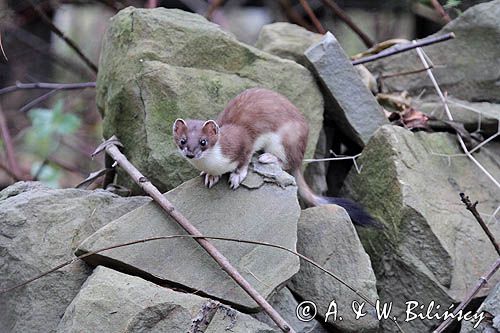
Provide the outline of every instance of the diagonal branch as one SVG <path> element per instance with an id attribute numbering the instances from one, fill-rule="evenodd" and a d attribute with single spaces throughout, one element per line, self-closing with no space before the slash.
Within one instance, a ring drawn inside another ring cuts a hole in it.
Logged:
<path id="1" fill-rule="evenodd" d="M 443 7 L 439 2 L 438 0 L 430 0 L 432 5 L 438 14 L 444 19 L 446 23 L 450 22 L 451 20 L 450 16 L 447 14 Z"/>
<path id="2" fill-rule="evenodd" d="M 359 37 L 362 40 L 366 47 L 370 48 L 375 44 L 373 40 L 359 28 L 359 26 L 355 24 L 352 20 L 343 9 L 338 6 L 333 0 L 321 0 L 325 6 L 329 7 L 336 16 L 337 16 L 353 30 Z"/>
<path id="3" fill-rule="evenodd" d="M 7 158 L 8 168 L 12 174 L 14 179 L 18 180 L 22 178 L 21 174 L 22 174 L 21 170 L 16 160 L 14 146 L 12 140 L 6 121 L 6 120 L 2 109 L 0 105 L 0 130 L 4 145 Z"/>
<path id="4" fill-rule="evenodd" d="M 326 32 L 325 28 L 324 28 L 319 20 L 314 13 L 314 12 L 309 5 L 309 3 L 305 0 L 299 0 L 299 1 L 309 17 L 313 23 L 317 31 L 321 34 L 325 34 Z"/>
<path id="5" fill-rule="evenodd" d="M 51 20 L 38 6 L 34 4 L 33 0 L 29 0 L 33 8 L 40 17 L 45 24 L 72 49 L 73 49 L 82 60 L 94 73 L 98 72 L 97 66 L 85 55 L 74 41 L 68 37 L 57 27 L 53 24 Z"/>
<path id="6" fill-rule="evenodd" d="M 153 184 L 136 169 L 120 151 L 117 146 L 122 144 L 114 136 L 99 146 L 93 156 L 102 151 L 105 150 L 108 155 L 112 157 L 115 161 L 123 170 L 127 172 L 134 181 L 138 185 L 175 221 L 185 230 L 191 235 L 201 237 L 203 236 L 199 230 L 191 224 L 187 218 L 170 203 Z M 240 274 L 222 253 L 210 242 L 206 239 L 202 238 L 196 238 L 197 242 L 246 293 L 264 310 L 283 332 L 296 333 L 293 329 L 282 317 L 252 285 Z"/>
<path id="7" fill-rule="evenodd" d="M 473 215 L 474 216 L 493 245 L 495 249 L 499 256 L 500 256 L 500 247 L 494 236 L 489 229 L 477 210 L 476 206 L 477 206 L 478 202 L 472 203 L 469 198 L 469 197 L 464 194 L 465 193 L 460 193 L 461 200 L 466 206 L 467 210 L 469 210 Z"/>

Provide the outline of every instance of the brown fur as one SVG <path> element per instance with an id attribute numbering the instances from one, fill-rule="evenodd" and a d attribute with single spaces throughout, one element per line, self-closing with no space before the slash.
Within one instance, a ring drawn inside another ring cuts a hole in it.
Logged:
<path id="1" fill-rule="evenodd" d="M 308 125 L 305 119 L 299 111 L 287 98 L 280 94 L 273 91 L 261 88 L 252 88 L 244 91 L 230 101 L 225 109 L 218 117 L 217 122 L 222 129 L 228 126 L 239 127 L 230 130 L 232 140 L 241 136 L 244 136 L 248 146 L 252 146 L 259 135 L 277 131 L 286 124 L 290 130 L 286 132 L 283 138 L 283 143 L 288 162 L 283 166 L 287 172 L 300 167 L 303 159 L 308 137 Z M 235 151 L 238 155 L 238 150 L 232 145 L 230 139 L 226 139 L 227 144 L 223 146 L 223 152 L 229 156 L 234 156 Z M 246 148 L 245 153 L 249 154 L 253 153 Z M 246 160 L 249 160 L 251 156 L 246 156 Z"/>

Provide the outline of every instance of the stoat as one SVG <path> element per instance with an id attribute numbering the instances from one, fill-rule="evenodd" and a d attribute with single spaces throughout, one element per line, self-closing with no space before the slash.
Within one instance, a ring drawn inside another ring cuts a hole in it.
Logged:
<path id="1" fill-rule="evenodd" d="M 210 188 L 215 185 L 223 174 L 230 173 L 229 178 L 230 188 L 237 189 L 247 175 L 249 163 L 253 154 L 259 151 L 265 152 L 258 157 L 261 163 L 279 163 L 284 170 L 290 173 L 295 177 L 300 195 L 308 206 L 315 206 L 334 203 L 344 207 L 355 224 L 362 225 L 379 225 L 361 206 L 347 199 L 340 198 L 324 197 L 315 194 L 306 183 L 301 172 L 301 166 L 306 148 L 309 130 L 307 121 L 294 105 L 284 96 L 276 92 L 261 88 L 252 88 L 244 91 L 230 101 L 226 107 L 216 120 L 189 120 L 177 119 L 173 125 L 173 135 L 175 142 L 181 153 L 195 168 L 201 171 L 206 186 Z"/>

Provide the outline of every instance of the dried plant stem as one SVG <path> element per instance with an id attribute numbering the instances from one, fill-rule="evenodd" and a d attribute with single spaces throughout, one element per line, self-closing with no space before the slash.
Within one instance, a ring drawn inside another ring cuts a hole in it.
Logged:
<path id="1" fill-rule="evenodd" d="M 444 19 L 446 23 L 450 22 L 451 20 L 450 16 L 447 14 L 443 7 L 438 1 L 439 0 L 430 0 L 437 13 Z"/>
<path id="2" fill-rule="evenodd" d="M 33 8 L 40 17 L 45 24 L 72 49 L 75 51 L 80 58 L 94 73 L 98 72 L 97 66 L 85 55 L 74 41 L 68 37 L 57 27 L 53 24 L 51 19 L 46 15 L 44 11 L 39 8 L 33 1 L 34 0 L 29 0 Z"/>
<path id="3" fill-rule="evenodd" d="M 500 267 L 500 259 L 497 259 L 484 276 L 480 278 L 475 287 L 471 290 L 469 292 L 464 299 L 453 312 L 454 315 L 443 322 L 432 333 L 439 333 L 444 332 L 447 327 L 451 324 L 458 313 L 466 307 L 483 286 L 487 284 L 488 280 L 493 276 Z"/>
<path id="4" fill-rule="evenodd" d="M 223 4 L 224 0 L 212 0 L 206 12 L 205 16 L 208 20 L 212 21 L 212 17 L 215 11 Z"/>
<path id="5" fill-rule="evenodd" d="M 429 68 L 426 71 L 440 99 L 443 104 L 446 114 L 449 120 L 453 120 L 446 98 L 442 92 L 433 74 L 421 48 L 417 46 L 416 50 L 419 57 L 425 68 Z M 457 134 L 457 138 L 459 142 L 462 149 L 469 159 L 474 162 L 485 175 L 500 189 L 500 183 L 479 163 L 472 155 L 467 148 L 461 136 Z M 413 42 L 416 44 L 416 41 Z"/>
<path id="6" fill-rule="evenodd" d="M 498 255 L 500 256 L 500 247 L 494 236 L 489 229 L 477 210 L 476 207 L 478 203 L 477 201 L 473 203 L 470 201 L 469 197 L 464 194 L 465 193 L 460 193 L 461 200 L 465 205 L 466 207 L 472 214 L 474 216 L 493 245 Z"/>
<path id="7" fill-rule="evenodd" d="M 283 332 L 287 332 L 294 333 L 295 331 L 252 285 L 233 267 L 226 257 L 221 254 L 214 245 L 207 240 L 203 238 L 201 232 L 192 225 L 187 218 L 172 205 L 151 182 L 136 169 L 119 150 L 116 144 L 121 145 L 117 139 L 113 136 L 99 147 L 95 153 L 105 149 L 107 154 L 111 156 L 120 167 L 127 172 L 134 181 L 174 220 L 185 230 L 190 234 L 194 236 L 200 236 L 196 240 L 233 280 L 258 304 L 264 310 Z"/>
<path id="8" fill-rule="evenodd" d="M 10 86 L 0 89 L 0 95 L 13 92 L 19 90 L 30 90 L 37 89 L 46 90 L 44 89 L 53 90 L 70 90 L 90 88 L 96 88 L 96 82 L 69 83 L 47 83 L 43 82 L 27 83 L 16 82 L 16 85 Z"/>
<path id="9" fill-rule="evenodd" d="M 329 7 L 336 16 L 337 16 L 353 30 L 359 37 L 362 40 L 366 47 L 370 48 L 375 44 L 373 40 L 359 28 L 359 26 L 355 24 L 352 20 L 343 9 L 338 6 L 333 0 L 321 0 L 325 6 Z"/>
<path id="10" fill-rule="evenodd" d="M 325 28 L 324 28 L 319 20 L 314 13 L 314 12 L 311 8 L 307 0 L 299 0 L 300 3 L 311 20 L 317 31 L 321 34 L 325 34 L 326 32 Z"/>
<path id="11" fill-rule="evenodd" d="M 352 61 L 352 64 L 355 65 L 361 64 L 373 61 L 407 51 L 413 49 L 445 41 L 451 39 L 455 38 L 455 34 L 452 32 L 440 36 L 432 37 L 425 38 L 418 41 L 411 42 L 403 44 L 398 44 L 388 49 L 382 51 L 377 54 L 358 59 Z M 424 67 L 429 67 L 428 65 Z"/>
<path id="12" fill-rule="evenodd" d="M 2 109 L 0 105 L 0 132 L 3 142 L 5 149 L 7 160 L 8 168 L 10 171 L 10 173 L 16 181 L 22 179 L 20 166 L 18 165 L 17 160 L 15 156 L 15 151 L 11 136 L 7 124 L 7 123 Z"/>
<path id="13" fill-rule="evenodd" d="M 293 7 L 290 2 L 290 0 L 279 0 L 279 2 L 287 17 L 289 21 L 297 24 L 311 31 L 314 29 L 308 22 L 302 18 L 302 16 L 297 13 Z"/>

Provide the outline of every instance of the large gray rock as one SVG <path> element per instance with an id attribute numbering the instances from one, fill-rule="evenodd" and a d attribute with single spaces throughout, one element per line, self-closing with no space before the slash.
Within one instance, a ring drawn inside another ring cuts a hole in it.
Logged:
<path id="1" fill-rule="evenodd" d="M 303 210 L 298 225 L 298 241 L 297 246 L 298 252 L 308 257 L 332 272 L 373 302 L 378 299 L 375 276 L 371 266 L 370 259 L 362 246 L 352 222 L 344 209 L 335 205 L 329 205 Z M 327 322 L 343 332 L 377 332 L 379 322 L 375 315 L 375 309 L 341 283 L 305 261 L 301 260 L 301 269 L 292 279 L 289 285 L 290 289 L 302 299 L 314 302 L 317 307 L 318 315 L 328 320 Z M 356 319 L 351 307 L 352 301 L 365 302 L 364 310 L 367 314 L 363 318 Z M 338 318 L 334 321 L 334 316 L 325 317 L 332 301 L 336 302 L 339 316 L 343 319 Z"/>
<path id="2" fill-rule="evenodd" d="M 102 190 L 93 191 L 70 189 L 51 189 L 37 182 L 19 182 L 0 192 L 0 289 L 8 288 L 18 284 L 73 258 L 74 247 L 84 239 L 109 222 L 149 201 L 146 197 L 123 198 Z M 18 289 L 9 292 L 0 296 L 0 332 L 51 332 L 57 324 L 65 309 L 77 293 L 80 287 L 90 273 L 89 267 L 80 261 L 72 264 Z"/>
<path id="3" fill-rule="evenodd" d="M 460 333 L 495 333 L 500 331 L 500 283 L 497 283 L 495 287 L 491 289 L 491 292 L 481 305 L 476 312 L 477 314 L 483 313 L 485 318 L 478 325 L 478 321 L 462 321 L 462 325 Z"/>
<path id="4" fill-rule="evenodd" d="M 130 161 L 164 192 L 197 175 L 196 171 L 178 154 L 172 138 L 172 124 L 176 118 L 214 119 L 232 98 L 245 89 L 260 86 L 278 91 L 290 99 L 304 114 L 310 125 L 310 133 L 306 156 L 312 157 L 322 123 L 323 111 L 323 99 L 312 74 L 305 68 L 294 62 L 274 56 L 239 42 L 231 35 L 199 15 L 171 9 L 142 9 L 126 8 L 112 18 L 103 43 L 97 86 L 97 104 L 104 117 L 104 137 L 116 134 L 124 145 L 124 151 Z M 137 187 L 120 172 L 119 182 L 129 187 Z"/>
<path id="5" fill-rule="evenodd" d="M 254 167 L 259 173 L 251 171 L 241 187 L 235 191 L 230 190 L 225 176 L 215 187 L 209 189 L 205 188 L 200 177 L 187 182 L 165 194 L 177 209 L 181 212 L 205 235 L 263 241 L 278 244 L 294 250 L 296 242 L 297 223 L 300 212 L 294 179 L 275 165 L 262 165 L 257 163 Z M 157 281 L 170 282 L 241 307 L 256 310 L 257 305 L 215 262 L 193 239 L 177 239 L 151 242 L 108 251 L 85 258 L 91 263 L 109 265 Z M 223 241 L 212 242 L 264 297 L 270 295 L 276 287 L 289 279 L 299 269 L 299 259 L 284 252 L 260 246 Z M 133 211 L 96 232 L 79 246 L 78 254 L 96 250 L 107 246 L 150 237 L 185 234 L 181 228 L 153 203 Z"/>
<path id="6" fill-rule="evenodd" d="M 465 101 L 449 96 L 447 98 L 450 111 L 455 121 L 462 123 L 468 131 L 475 131 L 479 129 L 488 137 L 495 134 L 499 131 L 500 111 L 500 104 L 489 103 L 485 102 L 471 102 Z M 416 101 L 415 104 L 417 110 L 436 117 L 439 119 L 443 119 L 448 120 L 442 102 L 434 98 L 428 98 Z"/>
<path id="7" fill-rule="evenodd" d="M 393 302 L 393 312 L 396 317 L 404 317 L 405 302 L 412 299 L 428 305 L 432 299 L 443 308 L 448 308 L 450 304 L 463 300 L 471 285 L 486 271 L 497 256 L 494 248 L 474 218 L 460 202 L 459 192 L 464 192 L 479 203 L 478 208 L 481 213 L 490 214 L 499 206 L 500 190 L 474 163 L 464 156 L 457 156 L 461 151 L 454 135 L 443 133 L 413 133 L 401 127 L 383 126 L 374 136 L 364 150 L 359 162 L 363 167 L 360 175 L 352 171 L 345 183 L 345 192 L 365 206 L 373 216 L 386 225 L 385 232 L 360 230 L 360 237 L 371 258 L 376 275 L 380 298 L 385 302 Z M 500 179 L 500 157 L 498 147 L 490 143 L 474 156 L 496 179 Z M 407 323 L 399 321 L 405 331 L 416 332 L 428 332 L 437 321 L 414 320 Z M 500 235 L 500 223 L 489 223 L 493 235 Z M 383 321 L 382 326 L 386 332 L 397 332 L 389 321 Z M 491 286 L 500 281 L 500 274 L 492 277 Z M 481 294 L 489 291 L 486 287 Z"/>
<path id="8" fill-rule="evenodd" d="M 192 294 L 178 292 L 157 285 L 137 277 L 128 275 L 104 267 L 98 266 L 87 280 L 78 294 L 67 308 L 57 328 L 58 333 L 96 332 L 117 333 L 160 332 L 167 333 L 194 332 L 217 333 L 227 331 L 242 333 L 268 333 L 279 332 L 247 315 L 214 301 Z"/>
<path id="9" fill-rule="evenodd" d="M 305 52 L 305 56 L 315 70 L 317 76 L 324 85 L 325 97 L 328 106 L 326 116 L 330 113 L 330 117 L 339 123 L 339 128 L 354 142 L 361 147 L 365 145 L 376 130 L 381 126 L 388 123 L 380 105 L 364 84 L 361 78 L 335 37 L 329 31 L 319 43 L 312 46 Z"/>
<path id="10" fill-rule="evenodd" d="M 327 331 L 320 323 L 318 320 L 304 321 L 299 320 L 296 314 L 297 308 L 299 304 L 287 287 L 283 287 L 268 299 L 268 301 L 273 308 L 292 326 L 297 333 L 326 333 Z M 276 329 L 278 328 L 268 315 L 264 312 L 260 312 L 253 315 L 253 317 L 263 322 Z"/>
<path id="11" fill-rule="evenodd" d="M 292 60 L 305 66 L 309 66 L 309 63 L 303 53 L 312 45 L 319 42 L 324 35 L 312 32 L 300 26 L 284 22 L 278 22 L 263 26 L 255 45 L 258 48 L 264 51 L 282 58 Z"/>
<path id="12" fill-rule="evenodd" d="M 475 101 L 500 101 L 499 88 L 498 83 L 500 79 L 500 21 L 500 0 L 496 0 L 471 7 L 432 36 L 437 36 L 452 32 L 456 35 L 455 39 L 425 47 L 425 51 L 435 66 L 433 72 L 443 91 L 464 100 Z M 421 69 L 423 66 L 416 52 L 412 51 L 382 59 L 367 65 L 372 72 L 387 74 Z M 384 86 L 390 91 L 402 91 L 407 90 L 416 95 L 424 91 L 427 94 L 434 94 L 435 90 L 426 72 L 416 74 L 400 76 L 384 79 Z"/>

